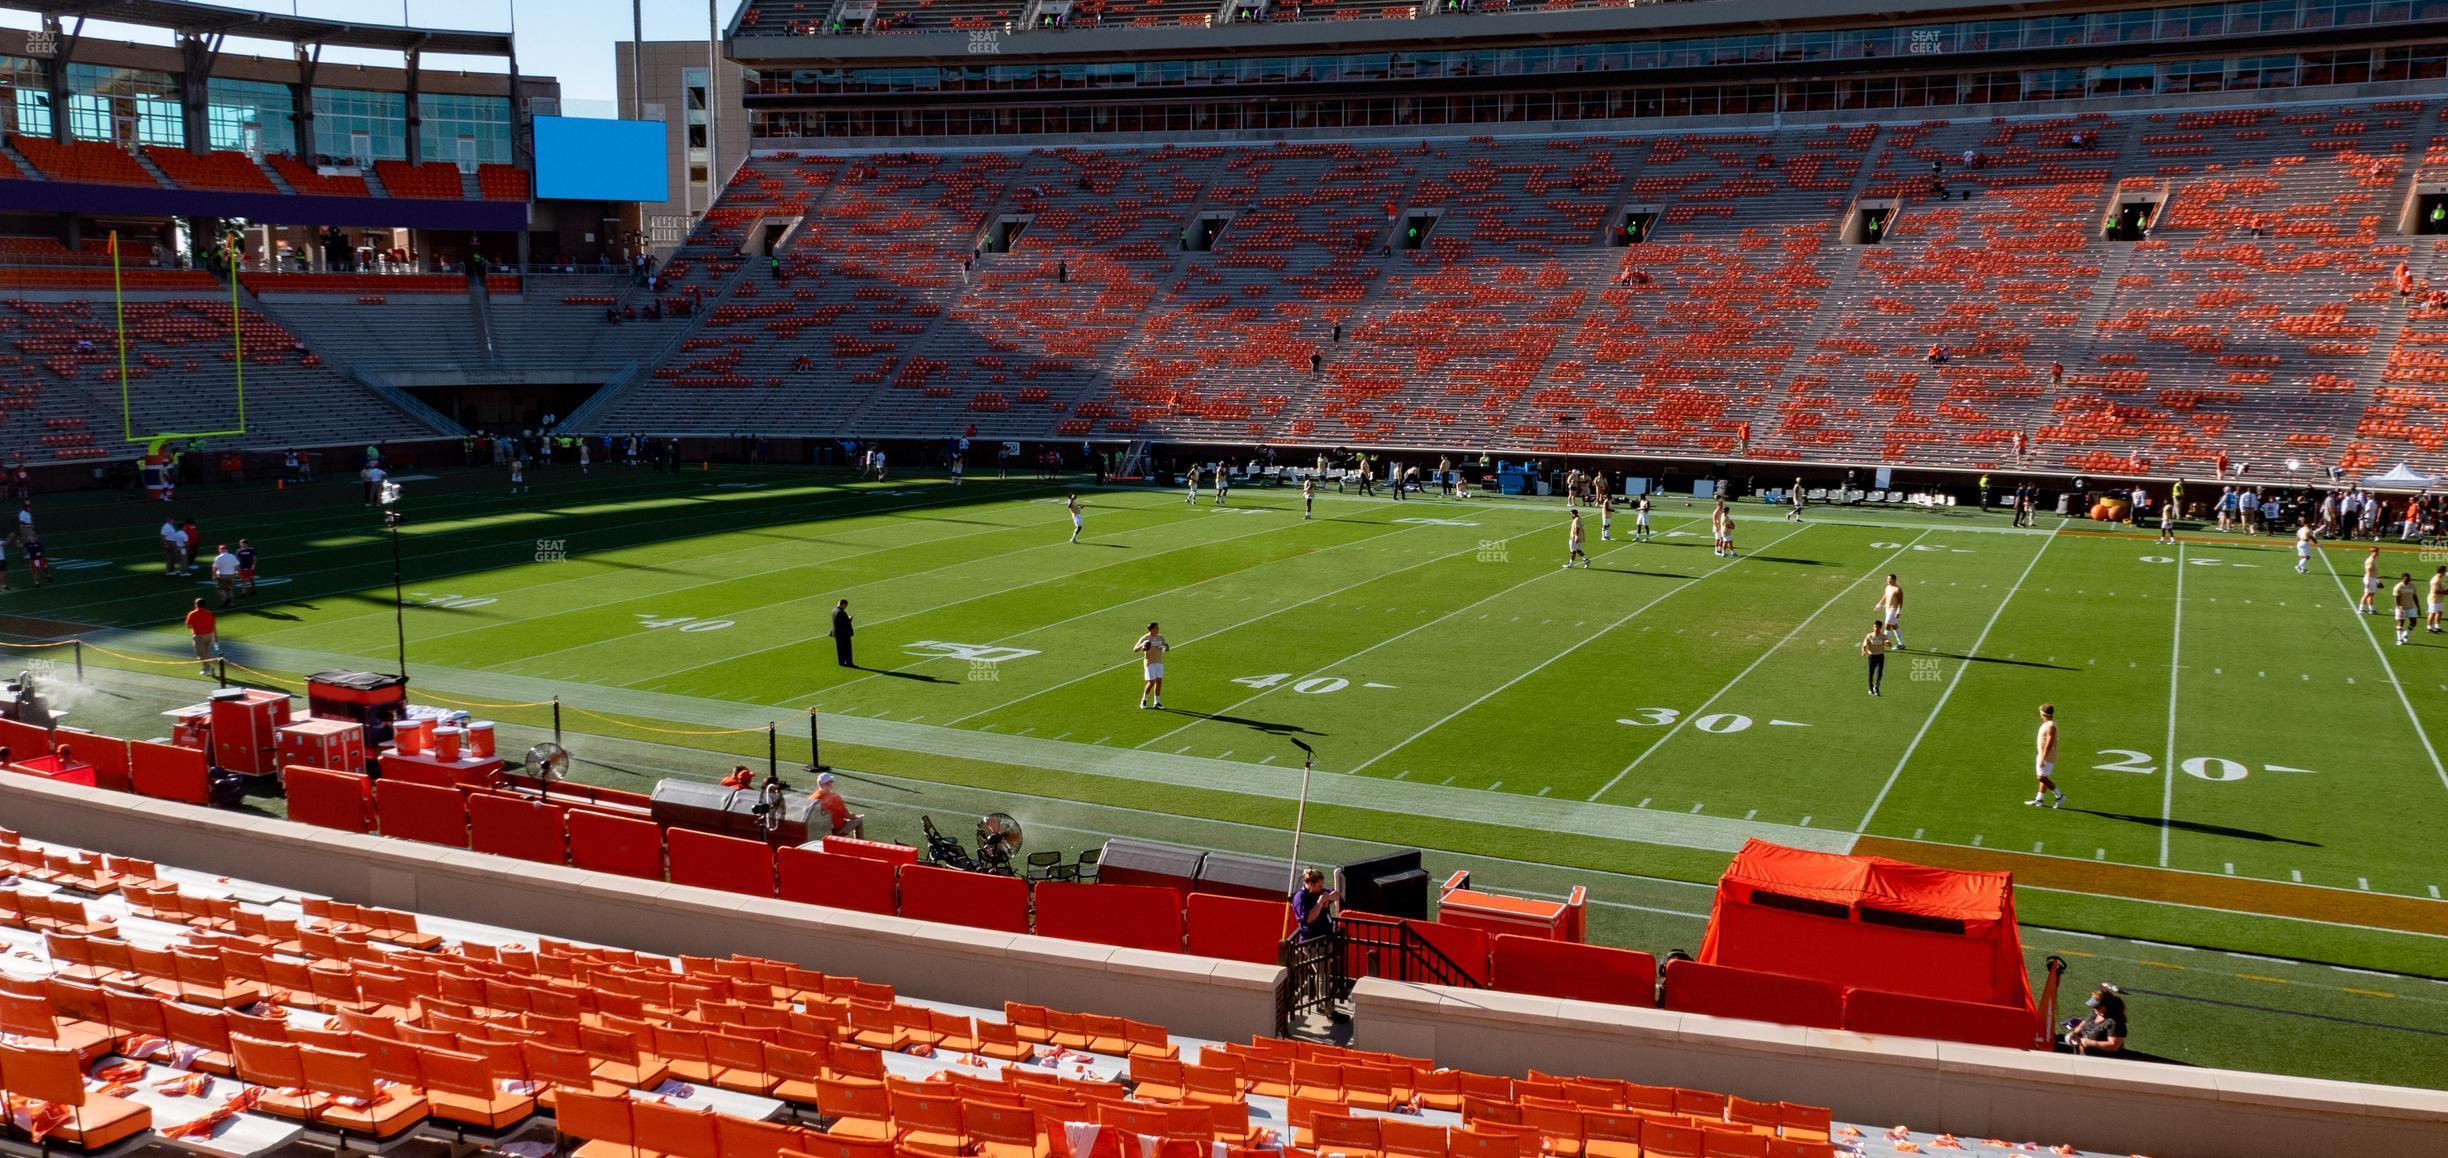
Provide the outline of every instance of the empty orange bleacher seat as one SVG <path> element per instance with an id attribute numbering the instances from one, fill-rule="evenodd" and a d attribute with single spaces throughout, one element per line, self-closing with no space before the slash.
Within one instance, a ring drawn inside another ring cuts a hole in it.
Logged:
<path id="1" fill-rule="evenodd" d="M 1773 973 L 1704 964 L 1691 960 L 1675 960 L 1666 966 L 1663 1007 L 1671 1010 L 1825 1028 L 1838 1028 L 1842 1020 L 1842 993 L 1833 983 Z"/>

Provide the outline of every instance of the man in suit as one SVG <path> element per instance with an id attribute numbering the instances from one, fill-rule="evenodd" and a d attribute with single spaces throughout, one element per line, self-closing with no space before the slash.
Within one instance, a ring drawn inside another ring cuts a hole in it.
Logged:
<path id="1" fill-rule="evenodd" d="M 852 617 L 847 607 L 847 598 L 839 600 L 832 614 L 831 633 L 835 641 L 838 665 L 844 667 L 856 667 L 853 657 L 852 647 L 853 629 Z"/>

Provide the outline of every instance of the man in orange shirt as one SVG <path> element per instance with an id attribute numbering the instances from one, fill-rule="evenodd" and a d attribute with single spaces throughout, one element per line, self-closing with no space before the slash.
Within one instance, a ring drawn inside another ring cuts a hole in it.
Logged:
<path id="1" fill-rule="evenodd" d="M 204 599 L 196 598 L 192 610 L 185 616 L 185 623 L 193 638 L 194 649 L 201 673 L 209 678 L 212 674 L 211 661 L 217 650 L 217 623 L 214 614 L 206 608 Z"/>
<path id="2" fill-rule="evenodd" d="M 846 801 L 835 788 L 833 775 L 829 772 L 818 775 L 818 791 L 813 796 L 814 803 L 829 819 L 828 829 L 830 834 L 863 839 L 863 827 L 864 815 L 851 813 Z"/>

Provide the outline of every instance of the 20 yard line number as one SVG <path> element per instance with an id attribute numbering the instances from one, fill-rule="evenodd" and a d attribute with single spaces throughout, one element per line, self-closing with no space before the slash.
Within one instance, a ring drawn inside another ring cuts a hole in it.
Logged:
<path id="1" fill-rule="evenodd" d="M 2227 758 L 2211 756 L 2197 756 L 2182 759 L 2177 766 L 2188 775 L 2210 782 L 2231 782 L 2246 779 L 2252 770 L 2249 765 Z M 2137 750 L 2112 748 L 2097 750 L 2098 755 L 2116 758 L 2093 766 L 2095 770 L 2141 775 L 2157 775 L 2159 769 L 2152 754 Z M 2269 764 L 2261 766 L 2263 773 L 2312 774 L 2312 770 Z"/>
<path id="2" fill-rule="evenodd" d="M 736 625 L 733 620 L 690 617 L 661 617 L 646 613 L 636 613 L 641 628 L 650 630 L 673 628 L 686 633 L 697 633 L 723 630 Z"/>

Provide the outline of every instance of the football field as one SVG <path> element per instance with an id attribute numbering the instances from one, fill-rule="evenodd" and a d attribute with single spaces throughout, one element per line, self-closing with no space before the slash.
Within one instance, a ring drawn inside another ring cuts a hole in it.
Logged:
<path id="1" fill-rule="evenodd" d="M 2290 543 L 2195 532 L 2171 548 L 2143 533 L 2048 517 L 2029 530 L 1972 509 L 1813 508 L 1799 524 L 1762 503 L 1737 503 L 1736 558 L 1712 554 L 1706 505 L 1667 499 L 1642 543 L 1621 511 L 1609 542 L 1589 517 L 1590 568 L 1564 569 L 1566 511 L 1559 500 L 1321 497 L 1305 521 L 1296 490 L 1237 488 L 1226 507 L 1173 490 L 1090 487 L 1084 479 L 856 482 L 838 473 L 743 467 L 674 474 L 559 467 L 516 496 L 493 471 L 410 481 L 403 537 L 408 665 L 420 698 L 486 705 L 477 714 L 532 725 L 557 695 L 573 731 L 762 757 L 770 720 L 789 763 L 805 761 L 811 709 L 835 765 L 1160 819 L 1145 835 L 1234 823 L 1261 832 L 1288 827 L 1304 741 L 1318 752 L 1310 818 L 1318 832 L 1595 874 L 1708 882 L 1745 838 L 2014 872 L 2051 924 L 2448 977 L 2448 778 L 2437 749 L 2448 723 L 2448 635 L 2395 645 L 2386 621 L 2350 613 L 2362 549 L 2328 547 L 2299 575 Z M 253 539 L 270 585 L 222 621 L 226 655 L 261 676 L 395 666 L 390 544 L 350 484 L 205 499 L 205 542 Z M 47 532 L 63 581 L 4 607 L 111 649 L 88 660 L 179 675 L 180 613 L 207 585 L 160 575 L 157 505 L 120 501 Z M 1887 574 L 1906 588 L 1905 650 L 1890 654 L 1883 696 L 1867 696 L 1858 645 Z M 2037 705 L 2057 705 L 2065 808 L 2029 808 Z M 1140 709 L 1136 637 L 1154 620 L 1171 642 L 1162 709 Z M 856 617 L 857 669 L 836 666 L 827 620 L 844 597 Z M 2438 563 L 2391 543 L 2381 565 L 2422 576 Z M 915 817 L 886 810 L 884 837 L 915 841 Z M 1086 533 L 1073 545 L 1063 497 L 1078 489 Z"/>

